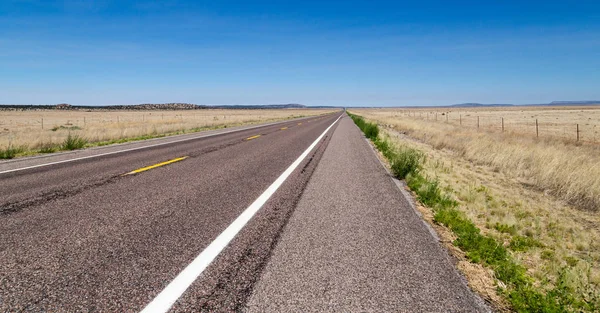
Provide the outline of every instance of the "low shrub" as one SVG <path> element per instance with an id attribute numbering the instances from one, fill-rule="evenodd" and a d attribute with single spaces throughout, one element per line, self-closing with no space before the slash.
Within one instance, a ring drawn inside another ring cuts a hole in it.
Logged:
<path id="1" fill-rule="evenodd" d="M 69 133 L 68 137 L 65 139 L 61 147 L 61 150 L 74 150 L 83 148 L 89 142 L 85 138 L 78 135 L 73 135 Z"/>
<path id="2" fill-rule="evenodd" d="M 8 147 L 4 149 L 0 149 L 0 159 L 10 159 L 14 158 L 17 154 L 24 152 L 24 147 L 20 147 L 8 146 Z"/>
<path id="3" fill-rule="evenodd" d="M 514 236 L 511 240 L 510 245 L 509 243 L 509 248 L 514 251 L 526 251 L 533 247 L 543 247 L 542 243 L 530 237 L 520 236 Z"/>
<path id="4" fill-rule="evenodd" d="M 421 162 L 425 159 L 424 154 L 419 151 L 418 150 L 406 147 L 400 147 L 396 152 L 390 160 L 391 168 L 394 175 L 400 179 L 404 179 L 410 174 L 417 174 L 421 168 Z"/>
<path id="5" fill-rule="evenodd" d="M 39 145 L 38 152 L 43 153 L 52 153 L 56 152 L 59 148 L 57 145 L 50 143 L 43 143 Z"/>

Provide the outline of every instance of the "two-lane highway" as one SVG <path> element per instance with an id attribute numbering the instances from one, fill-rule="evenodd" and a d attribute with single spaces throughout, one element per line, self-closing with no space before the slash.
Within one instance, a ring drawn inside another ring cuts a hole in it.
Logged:
<path id="1" fill-rule="evenodd" d="M 360 131 L 345 113 L 338 113 L 245 129 L 212 136 L 182 137 L 150 142 L 142 149 L 140 143 L 101 150 L 0 163 L 0 311 L 51 312 L 324 312 L 490 312 L 489 308 L 469 287 L 453 265 L 451 259 L 393 181 Z"/>
<path id="2" fill-rule="evenodd" d="M 251 288 L 309 179 L 335 128 L 340 113 L 283 123 L 210 137 L 20 170 L 0 172 L 0 311 L 136 312 L 141 310 L 153 300 L 237 218 L 267 190 L 295 161 L 299 162 L 259 211 L 201 276 L 202 283 L 193 284 L 174 308 L 181 310 L 226 310 L 239 308 L 245 301 Z M 306 157 L 298 159 L 308 149 Z"/>

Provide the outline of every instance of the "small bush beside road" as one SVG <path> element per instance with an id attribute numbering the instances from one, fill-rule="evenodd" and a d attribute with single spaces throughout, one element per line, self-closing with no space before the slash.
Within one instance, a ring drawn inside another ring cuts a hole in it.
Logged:
<path id="1" fill-rule="evenodd" d="M 63 143 L 61 147 L 62 150 L 75 150 L 80 149 L 85 147 L 88 142 L 86 138 L 79 136 L 81 135 L 76 135 L 68 134 L 68 136 Z"/>
<path id="2" fill-rule="evenodd" d="M 8 147 L 4 149 L 0 149 L 0 159 L 10 159 L 14 158 L 17 154 L 22 153 L 24 149 L 21 147 L 15 147 L 11 145 L 8 146 Z"/>

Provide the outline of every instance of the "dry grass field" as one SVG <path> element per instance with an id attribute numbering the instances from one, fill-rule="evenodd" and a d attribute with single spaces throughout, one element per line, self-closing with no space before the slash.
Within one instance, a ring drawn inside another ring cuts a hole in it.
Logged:
<path id="1" fill-rule="evenodd" d="M 230 127 L 239 125 L 282 120 L 296 117 L 317 115 L 331 112 L 331 110 L 315 109 L 267 109 L 263 110 L 191 110 L 169 111 L 92 111 L 88 112 L 79 110 L 66 111 L 52 110 L 22 111 L 0 111 L 0 149 L 5 149 L 9 147 L 19 147 L 19 151 L 25 151 L 37 150 L 62 144 L 70 134 L 85 138 L 88 143 L 102 143 L 146 136 L 153 136 L 187 131 L 223 127 Z"/>
<path id="2" fill-rule="evenodd" d="M 533 137 L 548 138 L 558 138 L 570 141 L 577 141 L 579 129 L 579 142 L 600 142 L 600 106 L 589 106 L 577 107 L 569 106 L 567 107 L 501 107 L 479 108 L 431 108 L 409 109 L 381 109 L 374 113 L 378 116 L 386 116 L 409 117 L 416 120 L 425 120 L 456 125 L 475 130 L 506 132 Z"/>
<path id="3" fill-rule="evenodd" d="M 499 109 L 450 111 L 449 122 L 445 122 L 447 110 L 412 110 L 409 117 L 408 110 L 392 109 L 355 109 L 349 111 L 381 125 L 383 134 L 397 145 L 418 149 L 427 155 L 423 167 L 423 175 L 439 182 L 440 186 L 459 203 L 458 207 L 483 233 L 503 242 L 517 261 L 525 267 L 539 290 L 564 290 L 587 302 L 600 304 L 600 146 L 592 143 L 583 144 L 559 135 L 542 137 L 540 127 L 540 138 L 522 131 L 502 131 L 497 128 L 477 130 L 476 125 L 465 125 L 465 117 L 480 116 L 490 120 L 511 119 L 523 126 L 532 115 L 540 120 L 554 120 L 554 124 L 566 127 L 575 123 L 594 125 L 600 120 L 600 108 L 571 108 L 543 109 L 539 108 Z M 463 114 L 463 126 L 450 118 Z M 429 112 L 430 119 L 418 117 Z M 430 117 L 438 112 L 438 122 Z M 488 286 L 492 291 L 498 286 Z"/>

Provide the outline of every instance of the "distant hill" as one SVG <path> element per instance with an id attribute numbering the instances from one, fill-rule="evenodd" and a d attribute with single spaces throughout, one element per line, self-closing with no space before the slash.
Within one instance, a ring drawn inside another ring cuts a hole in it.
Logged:
<path id="1" fill-rule="evenodd" d="M 465 103 L 461 104 L 455 104 L 450 106 L 453 107 L 492 107 L 511 106 L 515 106 L 512 104 L 489 104 L 471 103 Z"/>
<path id="2" fill-rule="evenodd" d="M 569 106 L 596 105 L 600 104 L 600 100 L 589 100 L 587 101 L 554 101 L 549 104 L 550 105 L 565 106 Z"/>
<path id="3" fill-rule="evenodd" d="M 207 107 L 208 108 L 229 109 L 297 109 L 306 108 L 306 106 L 301 104 L 270 104 L 266 105 L 212 105 Z"/>
<path id="4" fill-rule="evenodd" d="M 304 105 L 300 104 L 279 104 L 257 105 L 201 105 L 185 103 L 142 104 L 130 105 L 117 105 L 95 106 L 72 105 L 64 103 L 60 104 L 54 105 L 22 105 L 0 104 L 0 110 L 16 110 L 20 111 L 25 110 L 106 110 L 191 110 L 214 109 L 295 109 L 308 108 Z"/>
<path id="5" fill-rule="evenodd" d="M 450 105 L 449 107 L 499 107 L 522 106 L 579 106 L 596 105 L 600 105 L 600 101 L 592 100 L 588 101 L 554 101 L 550 103 L 540 104 L 525 104 L 521 105 L 509 104 L 489 104 L 471 103 L 467 103 Z"/>

